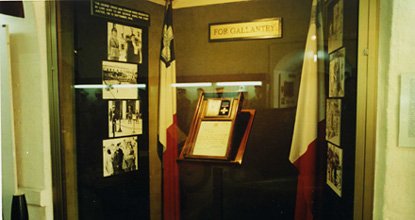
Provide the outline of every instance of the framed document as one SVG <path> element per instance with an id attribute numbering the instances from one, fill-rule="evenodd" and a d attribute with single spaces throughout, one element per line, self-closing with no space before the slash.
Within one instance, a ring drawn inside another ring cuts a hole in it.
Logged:
<path id="1" fill-rule="evenodd" d="M 233 93 L 224 93 L 219 96 L 217 94 L 203 93 L 200 95 L 198 105 L 194 115 L 188 137 L 183 148 L 182 154 L 184 158 L 223 160 L 229 160 L 232 152 L 232 148 L 234 139 L 234 135 L 236 120 L 242 104 L 243 97 L 242 93 L 237 92 Z"/>
<path id="2" fill-rule="evenodd" d="M 232 121 L 202 121 L 200 125 L 194 146 L 192 155 L 225 157 L 226 156 L 229 140 L 231 136 L 231 131 Z"/>

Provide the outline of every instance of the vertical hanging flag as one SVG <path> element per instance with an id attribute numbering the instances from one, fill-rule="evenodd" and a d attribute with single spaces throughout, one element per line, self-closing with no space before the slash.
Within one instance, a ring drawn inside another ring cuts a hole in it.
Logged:
<path id="1" fill-rule="evenodd" d="M 316 171 L 317 166 L 316 161 L 319 131 L 324 130 L 320 127 L 324 125 L 324 104 L 325 100 L 324 79 L 324 62 L 321 58 L 323 42 L 321 11 L 318 0 L 313 0 L 310 23 L 307 38 L 302 71 L 298 102 L 295 121 L 294 130 L 289 159 L 299 171 L 298 177 L 295 216 L 295 220 L 308 220 L 313 219 L 313 206 L 317 172 Z"/>
<path id="2" fill-rule="evenodd" d="M 178 154 L 177 137 L 176 95 L 176 91 L 172 84 L 176 81 L 174 48 L 172 18 L 172 4 L 170 0 L 166 0 L 165 16 L 162 35 L 160 58 L 160 69 L 159 92 L 159 141 L 163 146 L 163 213 L 164 219 L 180 219 L 179 178 L 178 167 L 176 160 Z"/>

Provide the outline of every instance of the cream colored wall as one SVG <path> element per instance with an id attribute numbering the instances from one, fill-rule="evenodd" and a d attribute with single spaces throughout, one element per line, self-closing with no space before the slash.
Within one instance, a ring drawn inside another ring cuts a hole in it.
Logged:
<path id="1" fill-rule="evenodd" d="M 415 148 L 404 148 L 398 146 L 399 126 L 399 107 L 400 85 L 400 75 L 403 73 L 411 73 L 415 75 L 415 64 L 414 60 L 415 44 L 415 30 L 412 23 L 415 19 L 415 1 L 411 0 L 381 0 L 380 11 L 379 67 L 378 107 L 376 159 L 375 182 L 374 209 L 374 219 L 413 219 L 415 215 Z"/>
<path id="2" fill-rule="evenodd" d="M 29 205 L 29 215 L 30 219 L 53 219 L 52 194 L 51 172 L 49 112 L 47 70 L 46 17 L 45 1 L 24 1 L 24 6 L 25 18 L 18 18 L 4 15 L 0 15 L 0 24 L 9 24 L 10 38 L 11 60 L 12 86 L 15 124 L 16 150 L 19 190 L 25 193 L 27 201 Z M 9 214 L 4 213 L 4 217 L 9 218 Z M 5 206 L 11 204 L 2 204 Z"/>

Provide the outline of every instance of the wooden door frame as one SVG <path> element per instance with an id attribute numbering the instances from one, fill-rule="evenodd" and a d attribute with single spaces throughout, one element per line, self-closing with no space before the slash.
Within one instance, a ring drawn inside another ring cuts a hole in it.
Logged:
<path id="1" fill-rule="evenodd" d="M 374 185 L 376 142 L 377 95 L 378 69 L 379 24 L 379 0 L 359 0 L 359 26 L 358 49 L 358 72 L 357 99 L 356 132 L 355 184 L 354 201 L 354 220 L 367 219 L 373 219 Z"/>
<path id="2" fill-rule="evenodd" d="M 75 136 L 73 127 L 74 123 L 74 111 L 72 102 L 73 98 L 72 86 L 73 82 L 73 35 L 72 24 L 73 20 L 71 16 L 72 11 L 71 2 L 67 1 L 45 1 L 46 10 L 47 30 L 48 70 L 49 110 L 50 110 L 50 125 L 52 164 L 53 205 L 53 213 L 54 219 L 78 219 L 77 189 L 76 168 L 76 152 L 73 146 L 75 146 Z"/>

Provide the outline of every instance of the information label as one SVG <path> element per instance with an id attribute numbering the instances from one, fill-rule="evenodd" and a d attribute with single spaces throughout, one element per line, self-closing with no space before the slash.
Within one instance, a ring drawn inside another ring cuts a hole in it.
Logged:
<path id="1" fill-rule="evenodd" d="M 110 4 L 105 2 L 95 1 L 91 1 L 91 11 L 92 15 L 101 16 L 106 18 L 118 20 L 130 23 L 139 23 L 142 25 L 149 26 L 150 20 L 150 15 L 146 13 L 139 11 L 119 6 Z"/>

